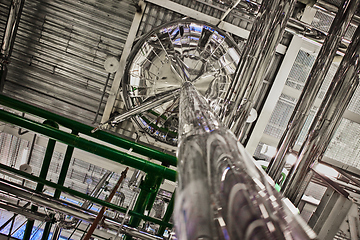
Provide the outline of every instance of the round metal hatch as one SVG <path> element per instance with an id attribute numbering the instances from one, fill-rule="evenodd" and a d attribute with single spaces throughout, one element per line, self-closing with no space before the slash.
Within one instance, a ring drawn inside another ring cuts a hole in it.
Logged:
<path id="1" fill-rule="evenodd" d="M 153 30 L 141 38 L 134 47 L 128 59 L 122 83 L 124 101 L 127 109 L 131 109 L 158 98 L 163 94 L 180 88 L 183 82 L 188 81 L 192 82 L 200 93 L 206 98 L 215 111 L 219 111 L 223 99 L 233 79 L 235 70 L 240 58 L 240 50 L 232 38 L 223 31 L 213 26 L 194 20 L 185 19 L 179 21 L 168 23 Z M 177 145 L 178 111 L 178 98 L 173 99 L 141 114 L 133 118 L 137 124 L 146 132 L 153 137 L 163 142 L 173 145 Z"/>

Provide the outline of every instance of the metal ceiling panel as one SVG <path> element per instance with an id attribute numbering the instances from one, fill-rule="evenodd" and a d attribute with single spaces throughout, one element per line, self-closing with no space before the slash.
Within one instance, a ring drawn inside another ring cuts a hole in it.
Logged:
<path id="1" fill-rule="evenodd" d="M 121 1 L 113 0 L 89 0 L 83 1 L 35 0 L 33 1 L 26 1 L 21 19 L 7 78 L 4 89 L 4 93 L 10 96 L 36 104 L 56 112 L 60 112 L 67 117 L 89 123 L 93 122 L 99 106 L 101 115 L 107 99 L 107 92 L 111 86 L 113 75 L 104 70 L 104 61 L 109 57 L 120 58 L 134 14 L 135 8 L 132 1 L 128 0 Z M 5 0 L 0 0 L 0 4 L 7 4 Z M 104 93 L 103 103 L 99 102 Z M 0 21 L 0 28 L 3 21 L 1 16 Z M 106 81 L 108 86 L 104 89 Z"/>

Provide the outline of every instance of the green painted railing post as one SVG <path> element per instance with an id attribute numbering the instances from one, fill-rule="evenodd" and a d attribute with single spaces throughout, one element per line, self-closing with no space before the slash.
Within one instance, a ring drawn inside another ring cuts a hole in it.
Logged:
<path id="1" fill-rule="evenodd" d="M 65 181 L 70 164 L 74 149 L 75 148 L 71 146 L 67 146 L 61 170 L 59 175 L 58 182 L 56 182 L 60 185 L 63 185 Z M 57 189 L 56 189 L 54 194 L 54 198 L 59 198 L 61 194 L 61 191 Z M 77 135 L 78 135 L 78 132 L 74 130 L 73 129 L 72 134 Z"/>
<path id="2" fill-rule="evenodd" d="M 136 212 L 140 214 L 143 214 L 149 204 L 150 197 L 152 192 L 154 191 L 154 187 L 156 186 L 156 182 L 157 176 L 151 174 L 147 174 L 144 181 L 141 182 L 140 187 L 141 190 L 139 194 L 134 207 L 133 212 Z M 141 218 L 135 217 L 131 217 L 128 225 L 131 227 L 138 227 L 141 221 Z M 132 238 L 131 236 L 127 235 L 126 234 L 125 240 L 131 240 Z"/>
<path id="3" fill-rule="evenodd" d="M 126 153 L 119 151 L 116 149 L 88 140 L 43 124 L 38 123 L 29 119 L 19 116 L 3 110 L 0 110 L 0 120 L 14 124 L 19 126 L 55 139 L 66 144 L 111 160 L 143 171 L 150 174 L 154 175 L 158 175 L 172 181 L 176 181 L 176 171 L 171 169 Z"/>
<path id="4" fill-rule="evenodd" d="M 163 218 L 163 221 L 168 222 L 169 222 L 170 219 L 172 215 L 174 207 L 175 197 L 175 192 L 174 192 L 171 199 L 169 203 L 166 211 Z M 156 235 L 162 237 L 166 229 L 166 226 L 160 226 L 160 227 Z"/>
<path id="5" fill-rule="evenodd" d="M 177 158 L 174 156 L 163 152 L 158 150 L 153 149 L 149 146 L 146 146 L 124 138 L 122 138 L 111 133 L 104 131 L 98 131 L 94 133 L 91 133 L 94 127 L 75 121 L 53 113 L 40 108 L 18 100 L 9 97 L 2 94 L 0 94 L 0 104 L 20 111 L 35 115 L 41 117 L 45 119 L 51 119 L 55 121 L 59 124 L 70 129 L 75 129 L 79 132 L 98 139 L 115 145 L 122 148 L 129 149 L 131 148 L 133 152 L 146 156 L 152 159 L 155 159 L 164 163 L 167 163 L 173 166 L 177 166 Z"/>
<path id="6" fill-rule="evenodd" d="M 151 193 L 150 194 L 148 204 L 146 208 L 146 210 L 148 210 L 150 212 L 156 199 L 157 194 L 159 190 L 161 184 L 164 179 L 162 177 L 158 176 L 156 176 L 154 182 L 154 186 Z"/>
<path id="7" fill-rule="evenodd" d="M 50 164 L 55 147 L 56 141 L 52 139 L 49 139 L 41 169 L 40 171 L 39 178 L 46 180 L 47 172 L 48 174 Z M 34 220 L 28 220 L 24 233 L 24 235 L 23 240 L 29 240 L 31 236 L 32 231 L 34 224 Z M 51 223 L 47 222 L 45 226 L 45 229 L 49 231 L 47 231 L 47 235 L 46 237 L 46 232 L 44 231 L 42 239 L 47 239 L 49 235 L 51 226 Z M 54 122 L 49 120 L 47 120 L 42 124 L 51 126 L 53 127 L 58 128 L 60 127 Z M 38 183 L 35 190 L 38 192 L 42 192 L 44 187 L 44 184 L 40 183 Z M 32 211 L 37 211 L 38 207 L 33 205 L 31 208 Z"/>

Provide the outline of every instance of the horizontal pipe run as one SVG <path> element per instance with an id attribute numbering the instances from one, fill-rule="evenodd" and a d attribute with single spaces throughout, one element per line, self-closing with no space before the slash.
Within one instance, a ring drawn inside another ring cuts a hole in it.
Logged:
<path id="1" fill-rule="evenodd" d="M 24 112 L 41 117 L 46 119 L 50 119 L 55 121 L 59 124 L 63 126 L 71 129 L 76 130 L 84 134 L 95 138 L 115 145 L 124 148 L 128 149 L 132 148 L 134 152 L 148 157 L 163 162 L 167 163 L 173 166 L 177 166 L 177 158 L 174 156 L 151 148 L 120 137 L 108 132 L 103 131 L 99 131 L 92 134 L 93 127 L 67 118 L 50 112 L 37 107 L 6 96 L 0 93 L 0 104 Z"/>
<path id="2" fill-rule="evenodd" d="M 0 109 L 0 120 L 14 124 L 27 129 L 44 135 L 57 140 L 66 144 L 97 155 L 134 168 L 144 171 L 144 172 L 160 176 L 172 181 L 176 181 L 176 171 L 170 169 L 160 165 L 155 164 L 149 161 L 124 153 L 106 146 L 96 143 L 66 132 L 36 122 L 22 117 L 8 112 Z"/>
<path id="3" fill-rule="evenodd" d="M 0 169 L 19 175 L 29 180 L 36 182 L 41 183 L 52 188 L 57 189 L 61 191 L 92 202 L 99 204 L 99 205 L 108 207 L 108 208 L 116 210 L 120 212 L 125 213 L 127 209 L 107 202 L 80 192 L 74 190 L 57 184 L 43 179 L 41 179 L 38 177 L 19 170 L 3 164 L 0 164 Z M 131 211 L 129 211 L 129 215 L 141 218 L 147 221 L 149 221 L 160 225 L 164 225 L 171 228 L 172 224 L 150 217 Z"/>
<path id="4" fill-rule="evenodd" d="M 29 209 L 18 206 L 10 203 L 4 202 L 1 199 L 0 204 L 0 208 L 18 214 L 22 215 L 29 219 L 41 221 L 44 221 L 47 222 L 52 220 L 45 214 L 37 212 L 34 212 Z"/>
<path id="5" fill-rule="evenodd" d="M 79 218 L 85 221 L 90 222 L 94 220 L 95 214 L 82 209 L 78 206 L 70 203 L 47 196 L 42 193 L 37 193 L 34 191 L 26 188 L 17 184 L 12 183 L 8 181 L 0 179 L 0 190 L 12 193 L 17 197 L 25 200 L 34 202 L 34 204 L 60 212 L 69 215 Z M 132 236 L 142 238 L 140 239 L 154 240 L 158 240 L 163 239 L 158 237 L 125 225 L 121 225 L 121 231 Z M 117 230 L 120 224 L 120 223 L 113 220 L 109 218 L 105 218 L 105 223 L 113 230 Z M 18 205 L 16 211 L 21 211 Z M 50 221 L 48 218 L 45 220 Z M 64 226 L 61 223 L 60 226 Z M 46 215 L 43 216 L 47 217 Z"/>

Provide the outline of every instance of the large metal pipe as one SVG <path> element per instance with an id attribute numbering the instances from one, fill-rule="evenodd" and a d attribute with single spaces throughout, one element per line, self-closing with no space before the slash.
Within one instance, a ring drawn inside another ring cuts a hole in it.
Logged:
<path id="1" fill-rule="evenodd" d="M 64 117 L 23 102 L 17 100 L 6 96 L 0 93 L 0 104 L 14 109 L 41 117 L 47 119 L 51 119 L 55 121 L 59 124 L 68 128 L 73 129 L 81 133 L 115 145 L 119 147 L 130 149 L 131 148 L 133 152 L 146 156 L 153 159 L 167 163 L 176 167 L 177 161 L 176 157 L 166 153 L 163 150 L 161 151 L 155 149 L 127 139 L 122 138 L 111 133 L 103 131 L 99 131 L 92 134 L 93 127 L 84 124 Z"/>
<path id="2" fill-rule="evenodd" d="M 96 213 L 89 212 L 84 210 L 80 207 L 64 201 L 55 199 L 45 195 L 41 193 L 37 193 L 31 190 L 17 184 L 1 179 L 0 180 L 0 190 L 16 195 L 16 197 L 24 200 L 31 201 L 36 205 L 46 207 L 62 213 L 76 217 L 88 222 L 91 222 L 95 219 Z M 138 237 L 142 239 L 153 240 L 161 240 L 162 238 L 143 232 L 131 227 L 122 224 L 122 232 L 130 235 L 134 237 Z M 116 230 L 120 223 L 110 219 L 105 219 L 105 223 L 109 224 L 112 229 Z M 48 218 L 45 218 L 41 220 L 48 220 Z M 34 219 L 36 216 L 31 215 Z M 38 214 L 38 216 L 44 216 L 42 215 Z"/>
<path id="3" fill-rule="evenodd" d="M 296 0 L 274 0 L 272 1 L 263 1 L 258 15 L 254 23 L 247 41 L 238 67 L 236 70 L 234 79 L 225 98 L 225 112 L 230 102 L 234 102 L 229 113 L 222 112 L 222 118 L 226 125 L 241 139 L 241 133 L 256 98 L 261 88 L 264 76 L 274 54 L 277 46 L 282 38 L 286 24 L 295 5 Z"/>
<path id="4" fill-rule="evenodd" d="M 329 32 L 312 68 L 309 76 L 289 121 L 287 128 L 281 138 L 277 148 L 278 150 L 275 156 L 271 161 L 268 169 L 268 173 L 276 182 L 280 179 L 282 170 L 285 164 L 285 159 L 288 154 L 292 152 L 294 146 L 300 134 L 304 124 L 309 114 L 315 100 L 318 92 L 329 69 L 333 60 L 342 37 L 345 32 L 350 21 L 356 10 L 359 5 L 360 0 L 343 0 L 340 8 L 330 28 Z"/>
<path id="5" fill-rule="evenodd" d="M 309 182 L 312 175 L 310 171 L 310 166 L 319 161 L 323 155 L 334 134 L 351 99 L 359 83 L 360 63 L 360 27 L 358 27 L 344 57 L 341 62 L 339 67 L 332 81 L 309 130 L 307 139 L 303 144 L 299 152 L 297 162 L 289 173 L 282 189 L 283 193 L 297 206 Z"/>
<path id="6" fill-rule="evenodd" d="M 42 134 L 55 139 L 66 144 L 97 155 L 122 164 L 139 169 L 145 172 L 152 174 L 161 176 L 168 180 L 175 181 L 176 179 L 176 171 L 140 158 L 135 156 L 130 155 L 122 152 L 100 144 L 85 139 L 45 125 L 40 124 L 36 122 L 8 112 L 0 109 L 0 120 L 14 124 Z"/>
<path id="7" fill-rule="evenodd" d="M 231 131 L 225 128 L 213 112 L 206 101 L 189 82 L 184 82 L 180 98 L 180 114 L 178 154 L 179 163 L 178 168 L 178 185 L 175 204 L 174 217 L 178 239 L 309 239 L 316 237 L 299 215 L 293 215 L 285 204 L 280 194 L 276 192 L 265 173 L 255 165 L 254 160 L 250 157 Z"/>

